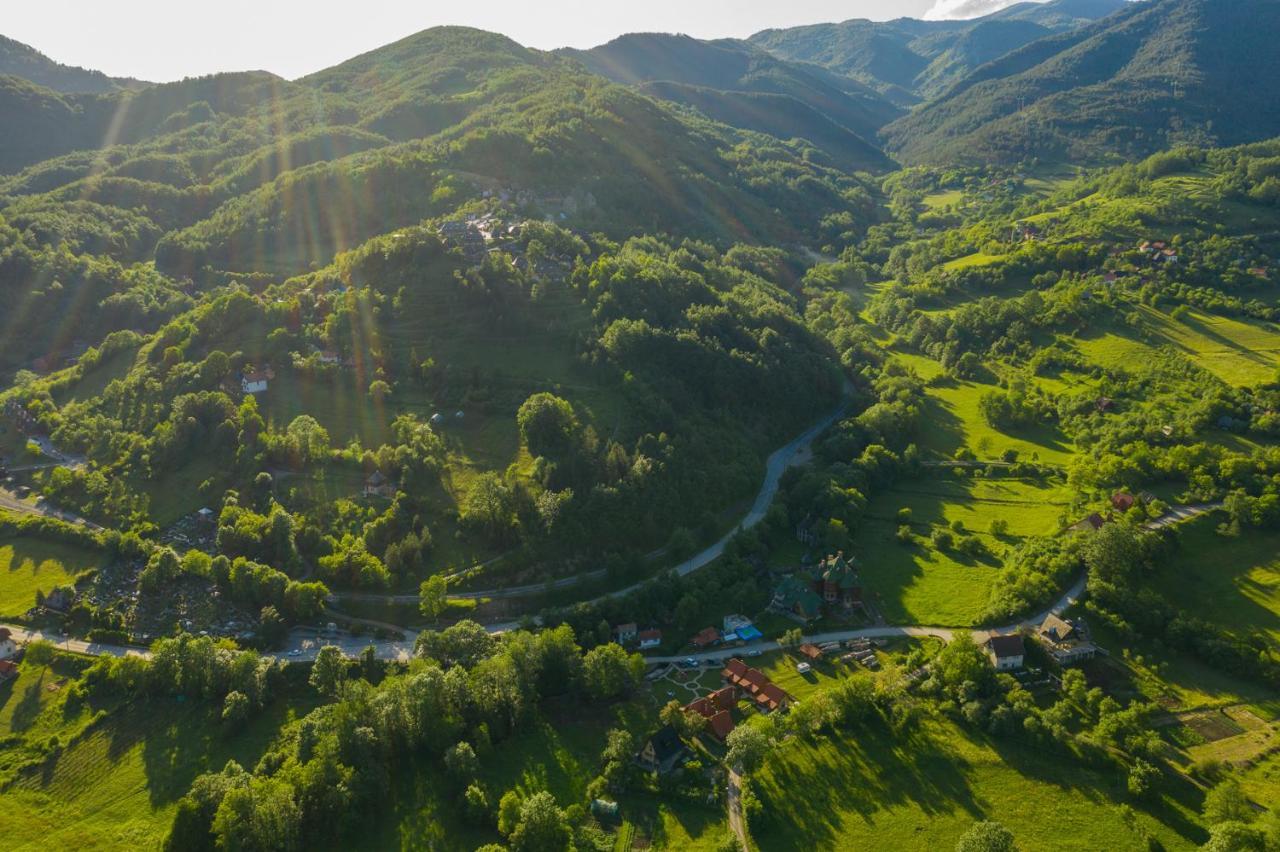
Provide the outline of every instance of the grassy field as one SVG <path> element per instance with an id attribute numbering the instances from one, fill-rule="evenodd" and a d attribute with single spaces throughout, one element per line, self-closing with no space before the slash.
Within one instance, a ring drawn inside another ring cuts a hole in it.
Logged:
<path id="1" fill-rule="evenodd" d="M 276 702 L 235 735 L 228 735 L 218 721 L 216 709 L 199 703 L 183 704 L 170 699 L 119 708 L 98 708 L 67 704 L 66 678 L 75 676 L 85 662 L 59 656 L 48 670 L 24 663 L 18 680 L 0 689 L 0 737 L 16 733 L 27 742 L 45 741 L 55 734 L 65 745 L 64 751 L 46 761 L 41 772 L 23 774 L 0 794 L 0 808 L 5 814 L 6 847 L 13 850 L 158 848 L 167 832 L 174 806 L 198 773 L 220 769 L 231 758 L 251 768 L 284 723 L 304 712 L 313 704 L 309 689 Z M 11 745 L 0 754 L 16 756 L 32 752 Z"/>
<path id="2" fill-rule="evenodd" d="M 1023 459 L 1037 458 L 1049 464 L 1063 464 L 1071 458 L 1074 450 L 1066 437 L 1056 428 L 1044 426 L 1007 433 L 998 430 L 988 424 L 979 410 L 979 400 L 983 393 L 998 389 L 998 385 L 977 381 L 960 381 L 944 378 L 942 366 L 931 359 L 910 352 L 894 351 L 894 359 L 913 369 L 922 379 L 933 382 L 928 389 L 923 422 L 929 424 L 927 430 L 919 436 L 919 446 L 935 458 L 953 458 L 957 449 L 968 448 L 981 460 L 998 459 L 1005 450 L 1016 450 Z"/>
<path id="3" fill-rule="evenodd" d="M 854 537 L 853 553 L 858 560 L 865 585 L 884 616 L 891 622 L 953 626 L 974 625 L 985 610 L 1004 550 L 1028 536 L 1051 534 L 1058 529 L 1060 516 L 1067 510 L 1068 491 L 1057 483 L 998 478 L 956 478 L 940 469 L 936 478 L 907 481 L 871 500 L 867 520 Z M 960 520 L 969 534 L 976 535 L 986 546 L 988 554 L 971 558 L 952 551 L 940 552 L 926 541 L 933 529 L 949 525 Z M 897 511 L 909 507 L 916 543 L 907 546 L 897 541 Z M 1004 520 L 1009 526 L 1008 535 L 998 538 L 989 533 L 992 520 Z"/>
<path id="4" fill-rule="evenodd" d="M 1010 828 L 1023 852 L 1075 850 L 1146 850 L 1146 842 L 1121 816 L 1122 780 L 1083 768 L 1069 758 L 1037 752 L 1011 742 L 978 739 L 948 722 L 930 720 L 908 736 L 897 736 L 879 725 L 814 741 L 790 740 L 759 776 L 756 788 L 765 806 L 752 830 L 762 850 L 858 849 L 931 850 L 950 849 L 975 819 L 997 819 Z M 1167 850 L 1191 849 L 1206 836 L 1193 813 L 1200 803 L 1165 799 L 1148 811 L 1135 805 L 1138 826 L 1157 838 Z"/>
<path id="5" fill-rule="evenodd" d="M 930 210 L 940 210 L 959 205 L 963 200 L 963 190 L 952 190 L 949 191 L 931 194 L 924 197 L 922 202 L 925 207 Z"/>
<path id="6" fill-rule="evenodd" d="M 1274 648 L 1280 649 L 1280 533 L 1247 529 L 1239 537 L 1224 537 L 1217 534 L 1214 519 L 1208 519 L 1185 525 L 1181 530 L 1181 546 L 1177 555 L 1161 564 L 1152 582 L 1175 604 L 1225 628 L 1243 634 L 1267 636 Z"/>
<path id="7" fill-rule="evenodd" d="M 1280 330 L 1269 324 L 1258 321 L 1227 318 L 1192 310 L 1180 321 L 1150 307 L 1138 308 L 1140 328 L 1113 327 L 1075 341 L 1085 357 L 1103 367 L 1130 369 L 1150 356 L 1153 347 L 1168 345 L 1190 358 L 1196 363 L 1228 383 L 1237 386 L 1257 385 L 1273 379 L 1280 361 Z"/>
<path id="8" fill-rule="evenodd" d="M 37 590 L 47 593 L 57 586 L 69 583 L 79 573 L 102 564 L 104 556 L 91 550 L 64 544 L 25 537 L 0 540 L 0 616 L 15 616 L 24 613 L 34 605 L 34 597 Z"/>

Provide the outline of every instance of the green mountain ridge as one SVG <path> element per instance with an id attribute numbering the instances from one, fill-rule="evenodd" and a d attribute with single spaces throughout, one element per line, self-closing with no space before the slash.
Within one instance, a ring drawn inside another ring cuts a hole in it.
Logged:
<path id="1" fill-rule="evenodd" d="M 1078 28 L 1123 9 L 1127 0 L 1053 0 L 1047 3 L 1021 3 L 984 17 L 965 21 L 924 21 L 906 18 L 883 22 L 855 19 L 842 22 L 763 31 L 750 37 L 750 42 L 786 60 L 812 62 L 862 81 L 889 97 L 913 103 L 935 97 L 981 65 L 1053 33 Z"/>
<path id="2" fill-rule="evenodd" d="M 153 84 L 132 78 L 113 78 L 99 71 L 66 65 L 56 62 L 34 48 L 0 34 L 0 74 L 20 77 L 40 86 L 64 93 L 83 93 L 100 94 L 126 90 L 137 90 Z"/>
<path id="3" fill-rule="evenodd" d="M 706 42 L 684 36 L 635 33 L 587 51 L 560 51 L 582 63 L 589 70 L 622 84 L 644 86 L 649 93 L 695 107 L 717 121 L 787 139 L 798 136 L 813 142 L 849 169 L 883 169 L 889 162 L 872 141 L 881 127 L 902 114 L 901 110 L 873 91 L 852 80 L 839 78 L 816 67 L 784 62 L 744 42 L 725 40 Z"/>
<path id="4" fill-rule="evenodd" d="M 1271 45 L 1280 29 L 1280 6 L 1266 0 L 1162 0 L 1139 4 L 1083 29 L 1041 40 L 986 65 L 935 100 L 884 129 L 887 147 L 909 162 L 1040 158 L 1053 160 L 1140 156 L 1178 144 L 1235 144 L 1271 137 L 1280 131 L 1280 99 L 1274 87 L 1257 85 L 1280 75 L 1280 64 Z M 1223 97 L 1223 92 L 1246 93 L 1239 97 Z"/>

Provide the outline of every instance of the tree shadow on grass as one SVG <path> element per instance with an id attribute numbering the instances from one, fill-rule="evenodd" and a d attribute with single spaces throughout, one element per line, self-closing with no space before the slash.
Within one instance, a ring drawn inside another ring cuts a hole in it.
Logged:
<path id="1" fill-rule="evenodd" d="M 1174 801 L 1190 812 L 1199 813 L 1204 795 L 1186 779 L 1173 780 L 1167 774 L 1161 781 L 1163 796 L 1158 800 L 1145 802 L 1128 799 L 1123 792 L 1125 780 L 1123 775 L 1108 773 L 1087 767 L 1072 753 L 1051 751 L 1048 756 L 1031 745 L 1017 740 L 969 735 L 970 741 L 994 750 L 1006 765 L 1028 779 L 1082 795 L 1098 807 L 1126 803 L 1155 820 L 1197 846 L 1208 838 L 1204 828 L 1187 818 L 1184 812 L 1173 806 Z"/>
<path id="2" fill-rule="evenodd" d="M 22 690 L 22 695 L 11 716 L 11 729 L 13 733 L 21 733 L 31 728 L 35 723 L 41 711 L 41 693 L 43 689 L 47 668 L 42 668 L 33 681 L 29 678 L 24 678 L 27 682 L 20 685 L 15 681 L 14 691 Z"/>
<path id="3" fill-rule="evenodd" d="M 762 848 L 809 851 L 815 848 L 838 848 L 839 821 L 859 817 L 870 825 L 877 812 L 900 805 L 912 805 L 930 816 L 962 811 L 978 820 L 987 810 L 969 783 L 970 764 L 922 728 L 903 735 L 894 735 L 888 727 L 878 722 L 811 743 L 793 740 L 786 744 L 756 785 L 765 807 L 761 827 Z"/>

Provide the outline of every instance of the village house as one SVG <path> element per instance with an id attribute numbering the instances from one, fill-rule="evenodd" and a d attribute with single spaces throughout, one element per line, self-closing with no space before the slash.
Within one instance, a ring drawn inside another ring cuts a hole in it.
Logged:
<path id="1" fill-rule="evenodd" d="M 1065 620 L 1051 612 L 1037 630 L 1037 637 L 1046 650 L 1060 666 L 1067 666 L 1093 658 L 1100 651 L 1090 640 L 1083 622 L 1073 622 Z"/>
<path id="2" fill-rule="evenodd" d="M 7 628 L 0 627 L 0 660 L 8 660 L 13 658 L 17 652 L 17 647 L 12 635 L 11 631 Z"/>
<path id="3" fill-rule="evenodd" d="M 685 753 L 685 747 L 678 734 L 670 725 L 666 725 L 648 739 L 637 755 L 637 763 L 645 770 L 662 774 L 670 772 L 678 763 Z"/>
<path id="4" fill-rule="evenodd" d="M 1133 507 L 1137 503 L 1137 499 L 1131 494 L 1126 492 L 1118 492 L 1112 495 L 1111 500 L 1112 507 L 1117 511 L 1122 512 L 1126 512 Z"/>
<path id="5" fill-rule="evenodd" d="M 269 385 L 269 380 L 274 379 L 274 372 L 269 368 L 260 371 L 248 366 L 242 373 L 241 380 L 242 391 L 247 394 L 255 394 L 265 392 Z"/>
<path id="6" fill-rule="evenodd" d="M 626 646 L 632 644 L 637 640 L 638 628 L 636 623 L 632 622 L 617 625 L 613 628 L 612 633 L 617 644 Z"/>
<path id="7" fill-rule="evenodd" d="M 1071 525 L 1068 529 L 1074 532 L 1095 532 L 1105 525 L 1106 521 L 1100 514 L 1095 512 L 1083 519 Z"/>
<path id="8" fill-rule="evenodd" d="M 862 591 L 853 562 L 839 552 L 822 560 L 815 566 L 802 569 L 780 583 L 771 602 L 771 609 L 805 623 L 824 614 L 849 613 L 856 609 L 865 610 Z"/>
<path id="9" fill-rule="evenodd" d="M 1024 661 L 1025 650 L 1022 636 L 1018 634 L 992 635 L 985 644 L 986 649 L 994 667 L 998 671 L 1007 671 L 1022 668 Z"/>
<path id="10" fill-rule="evenodd" d="M 707 627 L 702 630 L 691 639 L 691 643 L 698 649 L 703 649 L 715 645 L 721 641 L 721 633 L 714 627 Z"/>
<path id="11" fill-rule="evenodd" d="M 363 491 L 364 497 L 378 497 L 386 499 L 394 499 L 396 492 L 396 485 L 379 471 L 376 470 L 366 478 Z"/>
<path id="12" fill-rule="evenodd" d="M 738 696 L 753 702 L 761 712 L 770 712 L 781 709 L 785 711 L 792 702 L 791 696 L 775 684 L 760 670 L 748 666 L 740 659 L 734 658 L 727 661 L 721 673 L 722 679 L 728 684 L 738 690 Z"/>
<path id="13" fill-rule="evenodd" d="M 736 706 L 737 697 L 733 686 L 726 686 L 707 695 L 697 699 L 685 706 L 684 710 L 695 712 L 707 719 L 711 718 L 722 711 L 731 710 Z"/>
<path id="14" fill-rule="evenodd" d="M 660 646 L 662 642 L 662 632 L 657 629 L 651 629 L 640 632 L 637 636 L 640 650 L 648 650 L 656 648 Z"/>
<path id="15" fill-rule="evenodd" d="M 815 662 L 821 660 L 823 656 L 822 650 L 816 646 L 810 643 L 806 643 L 799 646 L 796 650 L 799 655 L 804 657 L 810 661 Z"/>

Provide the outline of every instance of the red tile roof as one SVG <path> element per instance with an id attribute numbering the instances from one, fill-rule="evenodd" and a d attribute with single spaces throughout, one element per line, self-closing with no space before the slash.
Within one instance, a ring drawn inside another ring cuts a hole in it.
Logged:
<path id="1" fill-rule="evenodd" d="M 732 709 L 736 704 L 736 692 L 732 686 L 726 686 L 712 693 L 708 698 L 717 710 L 723 711 Z"/>
<path id="2" fill-rule="evenodd" d="M 799 646 L 798 650 L 800 654 L 812 660 L 819 660 L 822 656 L 822 651 L 817 647 L 809 643 L 806 643 Z"/>
<path id="3" fill-rule="evenodd" d="M 706 718 L 711 718 L 717 711 L 709 698 L 705 697 L 701 697 L 686 705 L 683 710 L 695 712 Z"/>
<path id="4" fill-rule="evenodd" d="M 652 640 L 660 642 L 662 639 L 662 631 L 655 629 L 648 630 L 642 631 L 638 634 L 639 641 L 643 642 Z"/>
<path id="5" fill-rule="evenodd" d="M 10 639 L 12 635 L 11 631 L 8 628 L 0 627 L 0 641 L 4 641 Z"/>
<path id="6" fill-rule="evenodd" d="M 720 640 L 721 636 L 719 631 L 713 627 L 706 627 L 691 639 L 692 644 L 699 648 L 714 644 Z"/>
<path id="7" fill-rule="evenodd" d="M 747 665 L 740 659 L 734 658 L 726 662 L 722 675 L 726 679 L 740 678 L 748 669 Z"/>
<path id="8" fill-rule="evenodd" d="M 722 710 L 711 717 L 709 724 L 709 732 L 716 739 L 722 742 L 727 738 L 728 734 L 734 730 L 735 724 L 731 714 L 726 710 Z"/>
<path id="9" fill-rule="evenodd" d="M 0 675 L 6 675 L 16 674 L 17 670 L 17 665 L 10 661 L 6 660 L 2 660 L 0 663 Z"/>

